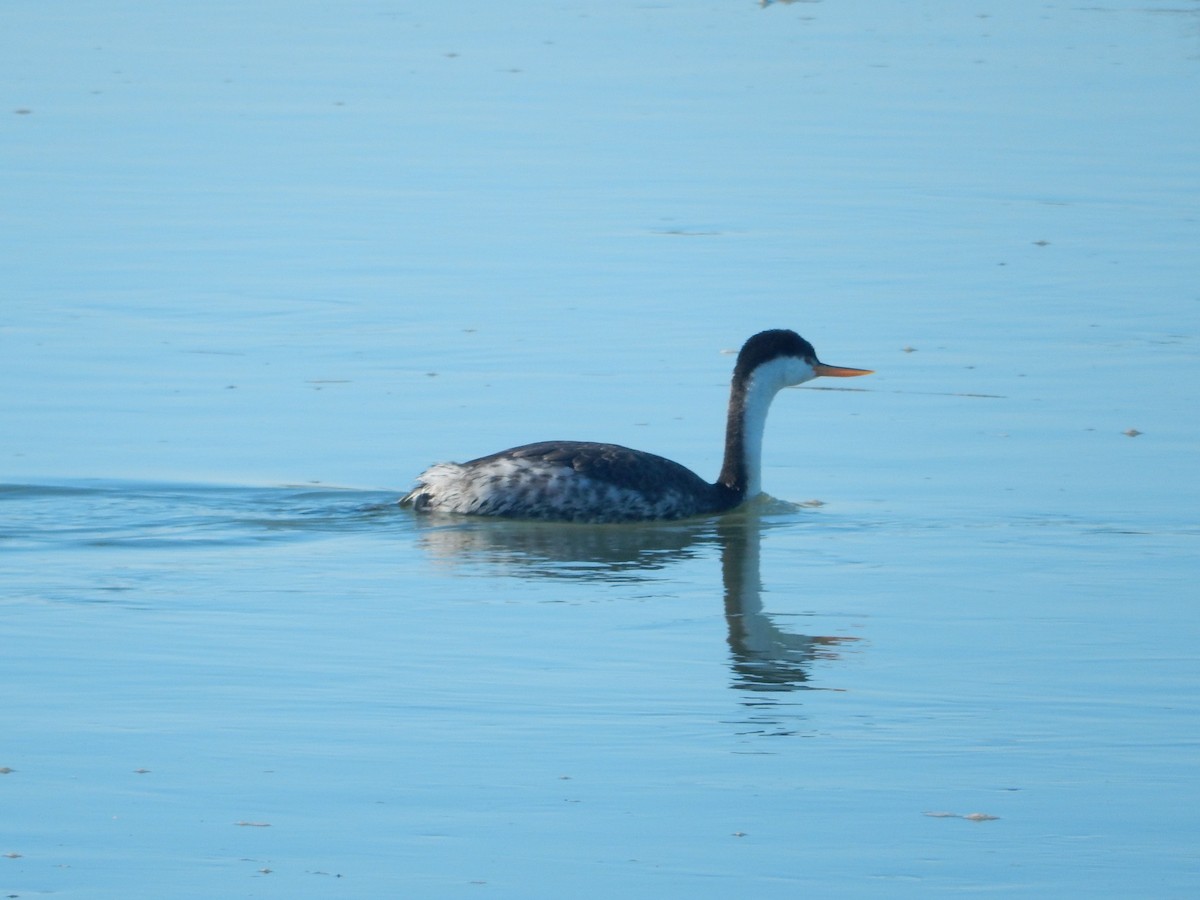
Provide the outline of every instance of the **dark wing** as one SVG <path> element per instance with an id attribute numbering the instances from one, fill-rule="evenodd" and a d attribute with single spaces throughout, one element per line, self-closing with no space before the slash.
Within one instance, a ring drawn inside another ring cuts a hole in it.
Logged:
<path id="1" fill-rule="evenodd" d="M 614 444 L 566 441 L 549 441 L 525 445 L 465 463 L 465 467 L 487 463 L 501 457 L 543 461 L 572 468 L 581 475 L 624 489 L 638 492 L 652 501 L 672 495 L 706 496 L 716 491 L 714 487 L 687 468 L 666 458 Z"/>

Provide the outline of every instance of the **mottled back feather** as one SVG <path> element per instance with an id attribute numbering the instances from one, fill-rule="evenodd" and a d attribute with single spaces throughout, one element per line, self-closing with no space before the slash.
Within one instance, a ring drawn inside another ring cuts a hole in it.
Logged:
<path id="1" fill-rule="evenodd" d="M 465 466 L 484 464 L 501 457 L 539 461 L 566 466 L 581 475 L 622 489 L 636 491 L 651 499 L 658 499 L 673 491 L 700 491 L 711 486 L 685 466 L 663 457 L 614 444 L 566 441 L 555 442 L 551 441 L 525 445 L 468 462 Z"/>
<path id="2" fill-rule="evenodd" d="M 459 464 L 447 463 L 432 467 L 418 477 L 418 485 L 402 502 L 419 510 L 587 522 L 614 522 L 653 519 L 673 519 L 728 510 L 741 499 L 735 492 L 706 482 L 689 469 L 666 458 L 613 444 L 582 442 L 542 442 L 513 448 Z"/>

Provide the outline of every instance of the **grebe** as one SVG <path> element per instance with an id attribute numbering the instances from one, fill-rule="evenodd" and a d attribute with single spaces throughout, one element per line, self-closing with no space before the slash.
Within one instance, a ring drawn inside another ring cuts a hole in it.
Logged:
<path id="1" fill-rule="evenodd" d="M 416 487 L 399 502 L 415 510 L 529 519 L 598 523 L 671 519 L 725 512 L 760 493 L 762 441 L 768 409 L 777 391 L 822 376 L 848 377 L 870 374 L 871 370 L 830 366 L 819 362 L 813 346 L 792 330 L 767 330 L 750 337 L 739 352 L 732 377 L 723 466 L 715 484 L 709 484 L 686 467 L 662 457 L 613 444 L 566 441 L 548 441 L 520 446 L 463 463 L 437 463 L 418 476 Z"/>

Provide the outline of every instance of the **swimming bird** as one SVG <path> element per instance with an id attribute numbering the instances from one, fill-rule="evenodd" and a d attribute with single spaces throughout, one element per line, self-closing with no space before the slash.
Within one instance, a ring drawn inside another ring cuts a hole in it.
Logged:
<path id="1" fill-rule="evenodd" d="M 820 362 L 812 345 L 790 329 L 763 330 L 747 340 L 740 351 L 733 372 L 727 418 L 724 462 L 716 482 L 710 484 L 681 464 L 656 455 L 613 444 L 571 441 L 548 441 L 520 446 L 462 463 L 436 463 L 418 476 L 416 487 L 399 502 L 421 512 L 440 512 L 525 519 L 599 523 L 673 519 L 726 512 L 761 493 L 761 459 L 765 422 L 772 399 L 781 388 L 801 384 L 819 376 L 849 377 L 870 374 L 871 370 L 831 366 Z"/>

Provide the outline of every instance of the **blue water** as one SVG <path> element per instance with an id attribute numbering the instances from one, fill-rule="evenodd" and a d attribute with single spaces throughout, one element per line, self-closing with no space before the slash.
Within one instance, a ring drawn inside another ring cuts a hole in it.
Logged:
<path id="1" fill-rule="evenodd" d="M 1198 541 L 1197 255 L 1200 35 L 1193 6 L 1070 8 L 1027 2 L 971 10 L 884 1 L 856 4 L 710 1 L 685 4 L 399 4 L 17 5 L 3 12 L 0 355 L 0 888 L 6 896 L 193 897 L 923 896 L 954 893 L 1191 897 L 1200 878 Z M 818 381 L 778 397 L 766 433 L 765 503 L 722 519 L 622 528 L 415 518 L 394 503 L 425 465 L 552 437 L 619 441 L 716 475 L 732 349 L 764 327 L 794 327 L 831 363 L 877 370 L 851 386 Z"/>
<path id="2" fill-rule="evenodd" d="M 627 528 L 415 520 L 375 492 L 114 483 L 5 490 L 7 715 L 5 828 L 13 893 L 323 895 L 334 878 L 352 895 L 456 893 L 482 881 L 506 895 L 552 896 L 596 882 L 643 896 L 659 889 L 705 895 L 749 885 L 775 896 L 807 887 L 826 894 L 971 889 L 1048 892 L 1085 880 L 1122 894 L 1156 871 L 1165 895 L 1183 892 L 1194 866 L 1195 692 L 1191 593 L 1196 531 L 1133 534 L 1083 521 L 937 521 L 771 504 L 724 520 Z"/>

